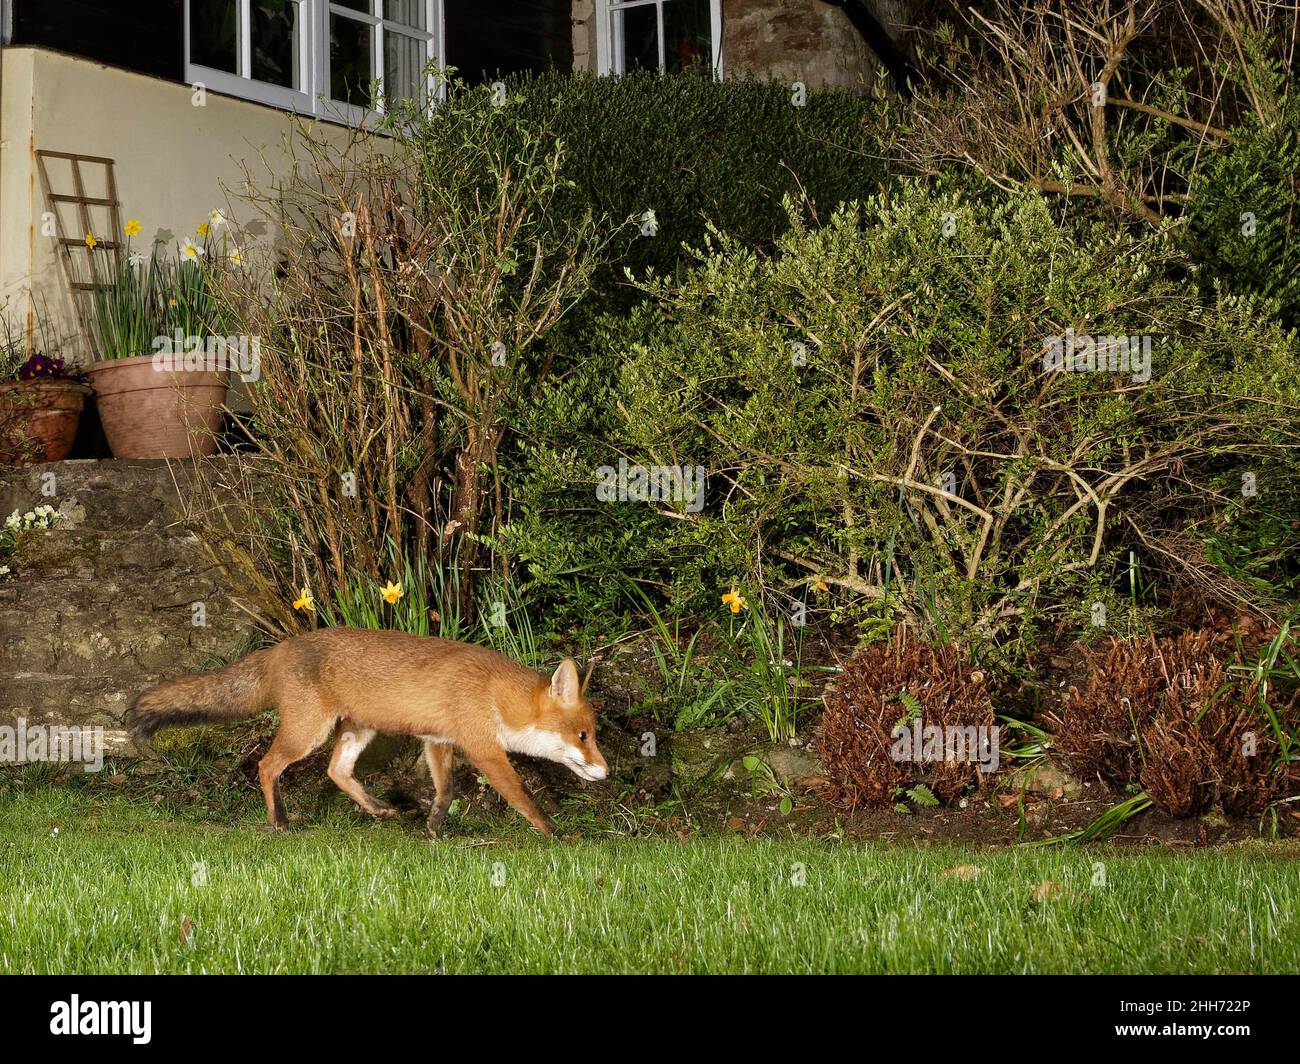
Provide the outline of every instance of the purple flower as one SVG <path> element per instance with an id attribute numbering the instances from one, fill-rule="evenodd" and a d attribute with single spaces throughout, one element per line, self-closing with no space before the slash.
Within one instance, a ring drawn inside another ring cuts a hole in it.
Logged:
<path id="1" fill-rule="evenodd" d="M 61 378 L 64 374 L 64 361 L 60 358 L 51 358 L 35 351 L 19 370 L 19 379 L 24 381 L 39 379 Z"/>

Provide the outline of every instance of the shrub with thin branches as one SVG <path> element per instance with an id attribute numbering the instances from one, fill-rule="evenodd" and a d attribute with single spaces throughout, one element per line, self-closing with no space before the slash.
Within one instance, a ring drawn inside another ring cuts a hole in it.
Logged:
<path id="1" fill-rule="evenodd" d="M 490 92 L 454 86 L 433 115 L 395 114 L 383 139 L 358 133 L 342 142 L 313 125 L 298 125 L 290 141 L 294 162 L 288 182 L 269 188 L 250 179 L 248 200 L 278 237 L 268 256 L 248 252 L 216 278 L 224 308 L 260 346 L 260 379 L 249 388 L 252 413 L 240 421 L 248 444 L 190 513 L 248 609 L 266 628 L 294 629 L 305 620 L 288 607 L 294 588 L 309 584 L 323 601 L 345 593 L 356 579 L 382 582 L 390 543 L 439 569 L 454 565 L 465 609 L 505 506 L 496 453 L 512 425 L 511 411 L 543 382 L 550 366 L 540 341 L 585 292 L 616 226 L 572 202 L 573 190 L 562 174 L 565 146 L 511 109 L 494 107 Z"/>

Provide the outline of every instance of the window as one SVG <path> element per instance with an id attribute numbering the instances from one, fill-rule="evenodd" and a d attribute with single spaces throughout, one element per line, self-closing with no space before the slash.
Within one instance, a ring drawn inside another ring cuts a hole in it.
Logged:
<path id="1" fill-rule="evenodd" d="M 361 124 L 366 116 L 400 100 L 431 101 L 436 85 L 426 73 L 429 60 L 440 60 L 441 0 L 187 0 L 185 7 L 186 80 L 222 92 L 309 114 Z"/>
<path id="2" fill-rule="evenodd" d="M 456 69 L 456 76 L 472 84 L 490 83 L 500 77 L 523 72 L 539 73 L 550 70 L 568 72 L 573 69 L 573 0 L 443 0 L 445 63 Z"/>
<path id="3" fill-rule="evenodd" d="M 720 0 L 603 0 L 600 9 L 601 24 L 599 28 L 601 73 L 622 73 L 639 69 L 676 73 L 692 70 L 722 74 Z"/>

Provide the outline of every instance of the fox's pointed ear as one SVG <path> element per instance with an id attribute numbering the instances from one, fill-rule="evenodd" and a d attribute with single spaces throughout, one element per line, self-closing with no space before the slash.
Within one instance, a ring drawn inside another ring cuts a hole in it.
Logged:
<path id="1" fill-rule="evenodd" d="M 579 701 L 581 692 L 576 663 L 572 658 L 566 658 L 560 664 L 551 678 L 550 689 L 551 696 L 562 705 L 576 705 Z"/>

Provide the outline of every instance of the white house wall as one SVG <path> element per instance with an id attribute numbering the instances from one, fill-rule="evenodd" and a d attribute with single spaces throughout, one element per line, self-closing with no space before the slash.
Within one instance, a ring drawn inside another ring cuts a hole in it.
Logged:
<path id="1" fill-rule="evenodd" d="M 208 92 L 203 106 L 195 106 L 192 88 L 42 49 L 7 48 L 3 58 L 3 84 L 0 88 L 5 143 L 0 160 L 0 302 L 8 295 L 20 300 L 34 287 L 66 331 L 79 332 L 54 238 L 42 234 L 41 213 L 45 210 L 34 153 L 40 149 L 114 158 L 121 220 L 138 219 L 144 230 L 134 243 L 145 252 L 158 230 L 169 230 L 177 240 L 195 236 L 197 226 L 217 207 L 237 221 L 245 220 L 236 197 L 248 171 L 265 177 L 288 170 L 285 140 L 294 119 L 283 111 Z M 88 337 L 79 337 L 65 353 L 84 360 L 93 354 Z"/>

